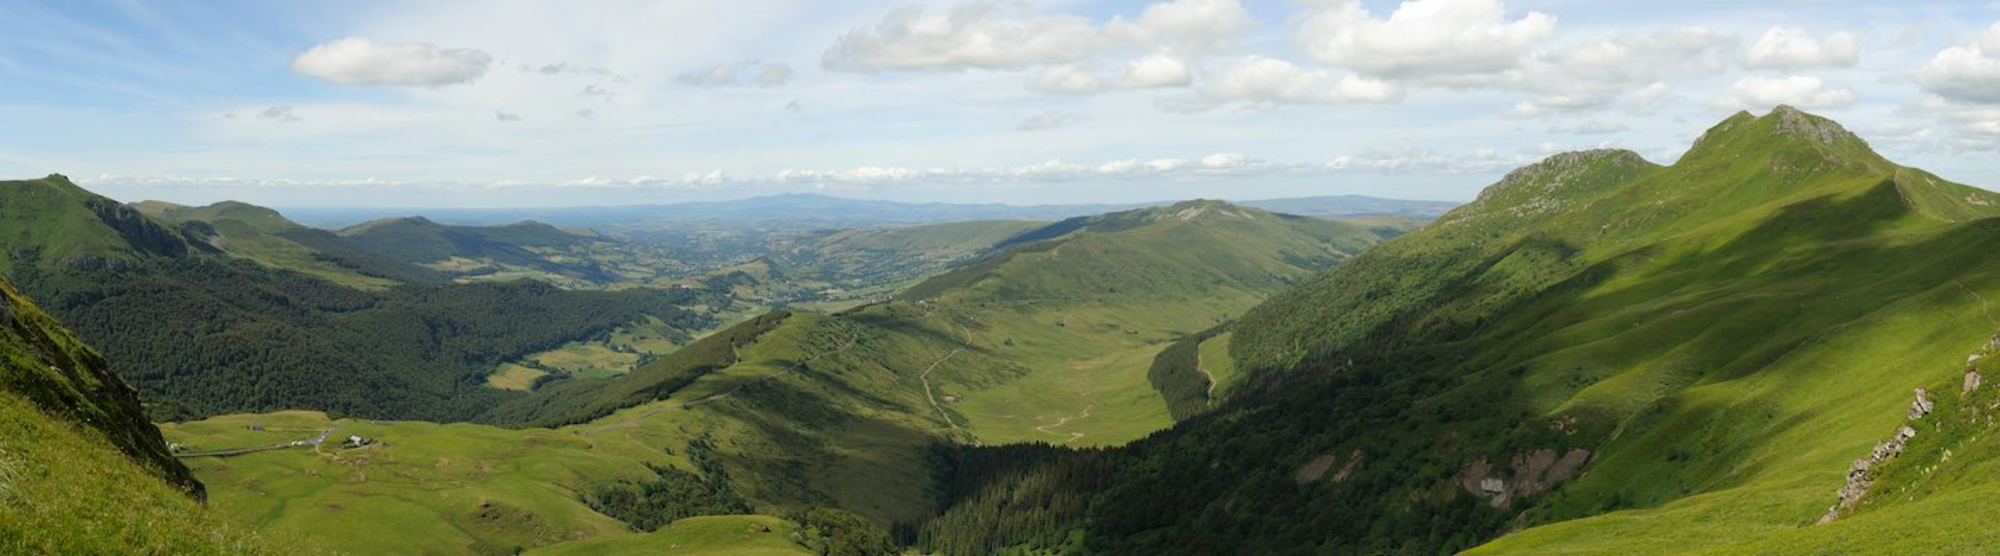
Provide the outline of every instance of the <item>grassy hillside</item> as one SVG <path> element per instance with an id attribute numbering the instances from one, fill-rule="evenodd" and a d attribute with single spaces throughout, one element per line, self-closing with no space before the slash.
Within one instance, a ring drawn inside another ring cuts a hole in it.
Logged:
<path id="1" fill-rule="evenodd" d="M 1869 547 L 1858 552 L 1978 551 L 1992 540 L 1976 533 L 1896 533 L 1894 517 L 1947 506 L 1986 486 L 1977 473 L 1957 473 L 1953 489 L 1918 487 L 1824 526 L 1810 526 L 1833 504 L 1851 463 L 1897 431 L 1917 387 L 1956 393 L 1967 359 L 1999 328 L 1984 300 L 2000 294 L 2000 266 L 1980 254 L 2000 247 L 2000 196 L 1890 164 L 1833 122 L 1782 107 L 1762 118 L 1742 113 L 1715 126 L 1675 165 L 1663 168 L 1622 150 L 1570 153 L 1521 169 L 1424 229 L 1374 248 L 1245 314 L 1227 335 L 1227 366 L 1243 377 L 1223 407 L 1120 451 L 1072 456 L 1034 472 L 990 472 L 991 481 L 965 486 L 939 526 L 1034 508 L 1036 495 L 995 498 L 996 489 L 1085 489 L 1095 494 L 1052 526 L 982 534 L 934 528 L 936 547 L 1005 546 L 1004 539 L 1057 538 L 1074 531 L 1100 551 L 1451 552 L 1502 537 L 1481 552 L 1561 553 L 1788 552 L 1803 546 Z M 1898 484 L 1898 464 L 1891 464 L 1877 484 Z M 1916 426 L 1919 445 L 1938 429 Z M 1926 518 L 1948 523 L 1976 511 Z"/>
<path id="2" fill-rule="evenodd" d="M 15 554 L 276 554 L 278 547 L 207 511 L 199 502 L 205 489 L 183 465 L 173 459 L 158 430 L 144 419 L 135 393 L 108 370 L 102 358 L 63 329 L 4 281 L 0 281 L 0 420 L 0 520 L 0 553 Z M 294 546 L 286 553 L 315 553 L 312 545 Z"/>
<path id="3" fill-rule="evenodd" d="M 939 355 L 905 336 L 871 332 L 900 325 L 923 326 L 925 312 L 902 303 L 847 315 L 796 314 L 762 323 L 715 349 L 685 349 L 667 359 L 707 352 L 733 353 L 733 364 L 709 370 L 639 403 L 586 422 L 554 429 L 336 419 L 305 412 L 225 416 L 163 427 L 168 438 L 201 451 L 280 444 L 333 428 L 336 439 L 354 433 L 379 441 L 363 449 L 294 447 L 223 458 L 194 458 L 189 463 L 210 486 L 216 509 L 261 529 L 314 538 L 331 547 L 361 553 L 502 553 L 578 540 L 593 541 L 578 550 L 646 547 L 649 539 L 676 538 L 674 526 L 644 534 L 591 509 L 585 494 L 603 486 L 648 478 L 648 464 L 713 476 L 700 462 L 711 461 L 758 514 L 783 515 L 821 505 L 850 509 L 882 524 L 916 520 L 934 510 L 927 463 L 952 430 L 928 405 L 915 375 Z M 365 534 L 388 529 L 413 533 L 389 536 Z M 1016 372 L 996 363 L 994 372 Z"/>
<path id="4" fill-rule="evenodd" d="M 913 286 L 898 296 L 903 299 L 961 308 L 951 313 L 961 343 L 971 349 L 986 350 L 1033 371 L 1007 383 L 970 385 L 942 392 L 954 412 L 962 413 L 969 430 L 986 443 L 1045 441 L 1077 445 L 1113 445 L 1139 438 L 1205 407 L 1206 385 L 1207 377 L 1190 368 L 1181 381 L 1150 380 L 1155 360 L 1174 340 L 1201 332 L 1233 318 L 1262 299 L 1381 240 L 1380 232 L 1340 222 L 1280 215 L 1215 201 L 1192 201 L 1169 206 L 1071 219 L 1017 235 L 1003 243 L 1005 250 Z M 946 360 L 934 373 L 949 380 L 955 364 Z"/>
<path id="5" fill-rule="evenodd" d="M 37 180 L 0 181 L 0 232 L 0 242 L 10 247 L 0 259 L 0 270 L 10 273 L 25 266 L 42 265 L 76 267 L 94 267 L 132 263 L 148 256 L 179 256 L 189 252 L 190 248 L 185 232 L 144 216 L 138 210 L 87 192 L 60 174 Z"/>

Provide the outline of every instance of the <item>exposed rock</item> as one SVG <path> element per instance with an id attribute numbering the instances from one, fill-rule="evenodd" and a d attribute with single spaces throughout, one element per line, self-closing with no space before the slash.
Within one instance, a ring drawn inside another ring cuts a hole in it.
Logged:
<path id="1" fill-rule="evenodd" d="M 1362 452 L 1357 449 L 1352 451 L 1347 461 L 1340 470 L 1335 473 L 1331 481 L 1337 484 L 1345 481 L 1358 466 L 1362 460 Z"/>
<path id="2" fill-rule="evenodd" d="M 1509 473 L 1504 474 L 1484 459 L 1474 461 L 1461 472 L 1457 483 L 1468 493 L 1487 499 L 1489 505 L 1496 508 L 1509 508 L 1513 499 L 1532 496 L 1549 490 L 1561 483 L 1575 477 L 1592 456 L 1590 451 L 1578 448 L 1561 453 L 1551 449 L 1542 449 L 1516 455 L 1511 459 Z"/>
<path id="3" fill-rule="evenodd" d="M 1917 433 L 1916 429 L 1906 425 L 1899 427 L 1892 437 L 1876 445 L 1866 457 L 1855 461 L 1850 467 L 1845 485 L 1837 492 L 1838 500 L 1816 523 L 1821 524 L 1833 522 L 1844 512 L 1857 506 L 1866 494 L 1876 478 L 1873 471 L 1876 467 L 1901 455 L 1908 443 Z M 1917 420 L 1928 414 L 1935 406 L 1926 396 L 1927 392 L 1923 389 L 1915 389 L 1915 400 L 1909 413 L 1909 420 Z M 1977 373 L 1968 371 L 1968 393 L 1977 383 Z"/>
<path id="4" fill-rule="evenodd" d="M 1961 395 L 1969 394 L 1980 386 L 1982 382 L 1982 375 L 1972 368 L 1968 368 L 1965 373 L 1963 383 Z"/>
<path id="5" fill-rule="evenodd" d="M 1912 420 L 1921 419 L 1930 413 L 1935 406 L 1927 397 L 1927 393 L 1925 389 L 1919 388 L 1915 390 L 1915 398 L 1909 411 L 1907 419 Z"/>
<path id="6" fill-rule="evenodd" d="M 1304 484 L 1319 480 L 1335 463 L 1337 456 L 1330 454 L 1324 454 L 1316 458 L 1300 468 L 1295 472 L 1294 479 L 1295 484 Z"/>

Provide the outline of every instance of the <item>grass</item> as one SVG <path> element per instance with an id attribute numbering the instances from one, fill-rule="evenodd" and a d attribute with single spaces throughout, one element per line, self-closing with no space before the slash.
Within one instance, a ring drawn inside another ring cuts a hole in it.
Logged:
<path id="1" fill-rule="evenodd" d="M 488 376 L 487 385 L 494 388 L 506 390 L 526 391 L 530 390 L 535 380 L 549 373 L 545 371 L 510 363 L 502 365 L 498 371 Z"/>
<path id="2" fill-rule="evenodd" d="M 1202 342 L 1199 348 L 1199 360 L 1202 368 L 1210 377 L 1214 384 L 1212 392 L 1212 404 L 1227 398 L 1229 393 L 1242 377 L 1237 371 L 1234 360 L 1230 358 L 1228 352 L 1231 333 L 1224 332 Z"/>
<path id="3" fill-rule="evenodd" d="M 274 541 L 291 537 L 255 533 L 206 509 L 93 434 L 48 417 L 23 399 L 11 393 L 0 393 L 0 458 L 0 554 L 109 554 L 132 553 L 204 555 L 266 554 L 310 554 L 322 552 L 312 543 Z"/>

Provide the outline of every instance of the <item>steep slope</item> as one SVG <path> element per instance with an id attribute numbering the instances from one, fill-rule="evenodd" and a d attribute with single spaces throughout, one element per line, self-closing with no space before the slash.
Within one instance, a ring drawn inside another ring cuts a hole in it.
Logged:
<path id="1" fill-rule="evenodd" d="M 0 432 L 0 541 L 0 552 L 11 554 L 156 553 L 191 554 L 270 554 L 278 552 L 261 540 L 211 514 L 199 505 L 205 490 L 188 469 L 172 457 L 158 430 L 145 419 L 134 391 L 109 372 L 102 358 L 49 318 L 4 280 L 0 282 Z"/>
<path id="2" fill-rule="evenodd" d="M 1739 114 L 1714 127 L 1675 165 L 1661 168 L 1622 150 L 1570 153 L 1521 169 L 1419 232 L 1380 245 L 1249 311 L 1224 335 L 1230 363 L 1246 381 L 1222 408 L 1120 451 L 1051 457 L 1051 464 L 997 464 L 975 451 L 962 460 L 956 506 L 925 531 L 930 546 L 964 554 L 1016 544 L 1053 545 L 1080 532 L 1091 549 L 1109 552 L 1438 552 L 1464 549 L 1515 529 L 1488 551 L 1651 553 L 1741 547 L 1781 532 L 1795 542 L 1853 527 L 1806 528 L 1827 510 L 1852 461 L 1897 430 L 1914 389 L 1958 380 L 1966 357 L 1995 331 L 1982 300 L 2000 294 L 2000 265 L 1979 254 L 2000 247 L 1994 228 L 1999 196 L 1894 165 L 1832 121 L 1782 107 L 1763 117 Z M 1049 528 L 1004 520 L 1078 490 L 1092 492 Z M 1918 544 L 1940 539 L 1873 538 L 1877 550 L 1972 550 L 1976 544 Z"/>
<path id="3" fill-rule="evenodd" d="M 227 201 L 201 207 L 187 207 L 162 203 L 134 203 L 134 207 L 152 216 L 182 225 L 203 242 L 232 256 L 254 261 L 266 266 L 298 272 L 351 287 L 378 289 L 402 283 L 433 283 L 444 279 L 439 272 L 395 259 L 356 245 L 334 233 L 298 225 L 271 209 L 243 203 Z"/>

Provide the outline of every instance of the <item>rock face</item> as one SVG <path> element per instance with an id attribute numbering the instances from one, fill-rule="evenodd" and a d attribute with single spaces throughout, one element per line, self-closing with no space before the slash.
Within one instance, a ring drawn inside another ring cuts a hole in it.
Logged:
<path id="1" fill-rule="evenodd" d="M 1912 420 L 1920 419 L 1929 414 L 1935 406 L 1927 397 L 1927 391 L 1921 388 L 1915 389 L 1915 398 L 1909 411 L 1907 419 Z"/>
<path id="2" fill-rule="evenodd" d="M 1513 499 L 1526 497 L 1548 491 L 1563 482 L 1575 477 L 1593 455 L 1590 451 L 1579 448 L 1560 453 L 1552 449 L 1542 449 L 1515 455 L 1511 460 L 1506 472 L 1482 458 L 1471 463 L 1459 474 L 1457 484 L 1468 493 L 1486 499 L 1489 506 L 1503 509 L 1511 507 Z"/>

